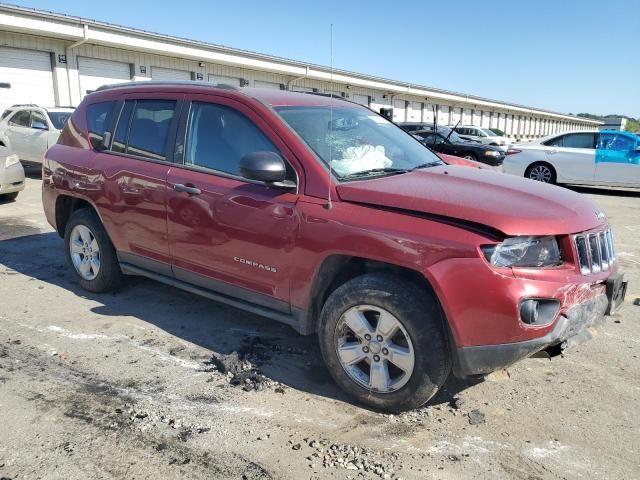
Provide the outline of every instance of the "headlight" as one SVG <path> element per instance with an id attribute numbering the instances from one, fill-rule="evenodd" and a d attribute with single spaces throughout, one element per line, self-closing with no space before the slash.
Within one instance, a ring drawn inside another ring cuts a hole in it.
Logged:
<path id="1" fill-rule="evenodd" d="M 552 236 L 545 237 L 512 237 L 499 244 L 493 245 L 485 245 L 481 247 L 487 261 L 491 264 L 497 267 L 538 267 L 558 265 L 562 262 L 556 238 Z"/>
<path id="2" fill-rule="evenodd" d="M 16 164 L 20 162 L 19 157 L 15 154 L 10 154 L 12 155 L 8 155 L 5 160 L 5 166 L 8 167 L 14 164 Z"/>
<path id="3" fill-rule="evenodd" d="M 499 151 L 491 150 L 487 150 L 489 151 L 485 151 L 484 154 L 486 156 L 491 156 L 495 157 L 500 156 L 501 153 Z"/>

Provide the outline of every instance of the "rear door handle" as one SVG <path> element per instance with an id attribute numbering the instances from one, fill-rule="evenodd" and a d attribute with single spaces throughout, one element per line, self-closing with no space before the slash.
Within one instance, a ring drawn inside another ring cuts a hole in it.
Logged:
<path id="1" fill-rule="evenodd" d="M 184 192 L 189 194 L 190 195 L 199 195 L 202 193 L 200 189 L 193 187 L 181 184 L 174 184 L 174 190 L 177 192 Z"/>

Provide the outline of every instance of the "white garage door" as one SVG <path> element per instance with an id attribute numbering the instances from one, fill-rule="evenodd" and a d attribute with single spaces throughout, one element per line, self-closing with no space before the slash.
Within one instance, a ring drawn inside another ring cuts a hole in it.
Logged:
<path id="1" fill-rule="evenodd" d="M 369 105 L 369 95 L 355 94 L 351 96 L 351 100 L 354 102 L 368 107 Z"/>
<path id="2" fill-rule="evenodd" d="M 449 117 L 450 107 L 441 105 L 439 108 L 438 113 L 438 124 L 441 125 L 445 125 L 445 126 L 449 124 Z"/>
<path id="3" fill-rule="evenodd" d="M 417 122 L 421 121 L 422 117 L 422 106 L 421 102 L 410 102 L 409 109 L 407 113 L 407 121 Z"/>
<path id="4" fill-rule="evenodd" d="M 0 46 L 0 112 L 10 105 L 21 103 L 31 103 L 43 106 L 54 106 L 55 102 L 50 54 L 46 52 L 6 48 Z"/>
<path id="5" fill-rule="evenodd" d="M 80 80 L 80 94 L 82 99 L 86 94 L 96 90 L 100 86 L 108 84 L 125 82 L 131 80 L 131 71 L 129 63 L 118 62 L 84 57 L 78 57 L 78 64 Z"/>
<path id="6" fill-rule="evenodd" d="M 402 122 L 406 121 L 406 101 L 401 99 L 397 99 L 393 101 L 393 122 Z"/>
<path id="7" fill-rule="evenodd" d="M 152 67 L 151 70 L 153 80 L 166 81 L 187 81 L 191 80 L 191 72 L 187 71 L 157 67 Z"/>
<path id="8" fill-rule="evenodd" d="M 219 84 L 230 85 L 236 87 L 241 87 L 241 79 L 236 77 L 218 75 L 208 74 L 208 81 L 213 83 L 217 85 Z"/>
<path id="9" fill-rule="evenodd" d="M 281 88 L 281 84 L 273 82 L 255 80 L 254 84 L 255 88 L 259 88 L 272 89 L 280 90 Z"/>
<path id="10" fill-rule="evenodd" d="M 299 86 L 295 86 L 295 85 L 291 87 L 291 91 L 298 92 L 309 93 L 313 93 L 313 88 L 311 87 Z"/>

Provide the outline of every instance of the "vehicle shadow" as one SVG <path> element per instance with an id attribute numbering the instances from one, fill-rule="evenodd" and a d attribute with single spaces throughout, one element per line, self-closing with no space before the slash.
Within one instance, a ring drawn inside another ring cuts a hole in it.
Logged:
<path id="1" fill-rule="evenodd" d="M 578 193 L 597 195 L 611 196 L 620 197 L 640 197 L 640 189 L 636 190 L 630 189 L 617 189 L 602 187 L 589 187 L 581 186 L 565 185 L 565 187 Z"/>
<path id="2" fill-rule="evenodd" d="M 344 402 L 354 404 L 334 383 L 323 363 L 316 336 L 300 336 L 289 327 L 259 316 L 149 280 L 137 277 L 130 277 L 125 286 L 117 292 L 104 294 L 93 294 L 80 288 L 65 261 L 62 241 L 54 232 L 33 234 L 0 241 L 0 263 L 17 272 L 60 287 L 72 292 L 79 297 L 89 299 L 100 304 L 90 309 L 92 313 L 107 316 L 130 316 L 151 324 L 178 338 L 207 349 L 213 355 L 223 355 L 245 350 L 248 345 L 258 344 L 260 361 L 259 371 L 266 377 L 298 390 Z M 461 381 L 451 377 L 430 404 L 449 404 L 456 394 L 482 380 Z M 43 252 L 38 256 L 24 256 L 25 251 Z M 168 354 L 179 355 L 171 352 L 167 346 Z M 203 362 L 204 369 L 208 362 Z"/>

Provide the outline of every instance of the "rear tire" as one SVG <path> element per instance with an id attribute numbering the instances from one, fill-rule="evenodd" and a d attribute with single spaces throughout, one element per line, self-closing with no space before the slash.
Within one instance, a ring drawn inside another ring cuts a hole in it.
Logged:
<path id="1" fill-rule="evenodd" d="M 525 172 L 525 177 L 535 181 L 539 181 L 543 183 L 555 184 L 557 179 L 555 170 L 552 165 L 545 162 L 535 162 L 528 167 Z"/>
<path id="2" fill-rule="evenodd" d="M 437 301 L 426 291 L 415 284 L 397 276 L 385 273 L 371 273 L 354 278 L 336 289 L 328 298 L 322 309 L 319 328 L 319 338 L 322 355 L 330 373 L 340 388 L 356 400 L 372 407 L 391 412 L 397 412 L 418 407 L 433 397 L 448 377 L 452 365 L 444 331 L 443 321 Z"/>
<path id="3" fill-rule="evenodd" d="M 74 211 L 66 224 L 64 237 L 65 243 L 67 260 L 79 283 L 86 290 L 97 293 L 113 291 L 122 285 L 124 277 L 121 271 L 116 252 L 100 220 L 95 211 L 89 208 L 84 208 Z"/>
<path id="4" fill-rule="evenodd" d="M 0 200 L 8 202 L 11 202 L 16 200 L 19 193 L 20 192 L 14 192 L 12 193 L 0 195 Z"/>

